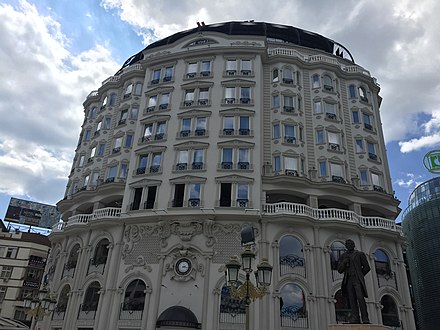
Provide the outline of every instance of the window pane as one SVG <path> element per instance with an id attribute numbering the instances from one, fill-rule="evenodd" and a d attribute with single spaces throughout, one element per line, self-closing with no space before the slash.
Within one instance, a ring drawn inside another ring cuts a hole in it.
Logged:
<path id="1" fill-rule="evenodd" d="M 281 161 L 280 156 L 276 156 L 275 155 L 274 160 L 275 171 L 280 171 L 281 167 Z"/>
<path id="2" fill-rule="evenodd" d="M 199 199 L 200 197 L 200 184 L 191 184 L 190 187 L 190 198 Z"/>
<path id="3" fill-rule="evenodd" d="M 178 163 L 187 163 L 188 161 L 188 150 L 180 150 L 179 153 Z"/>
<path id="4" fill-rule="evenodd" d="M 241 92 L 240 97 L 243 98 L 250 98 L 250 87 L 241 87 Z"/>
<path id="5" fill-rule="evenodd" d="M 226 70 L 236 70 L 237 66 L 236 60 L 228 60 L 226 66 Z"/>
<path id="6" fill-rule="evenodd" d="M 115 148 L 118 148 L 122 146 L 122 137 L 120 137 L 116 139 L 115 142 Z"/>
<path id="7" fill-rule="evenodd" d="M 194 157 L 193 155 L 194 162 L 203 162 L 203 157 L 204 153 L 203 149 L 195 149 L 194 152 Z"/>
<path id="8" fill-rule="evenodd" d="M 363 152 L 364 150 L 363 140 L 361 139 L 357 139 L 356 142 L 356 152 L 359 153 Z"/>
<path id="9" fill-rule="evenodd" d="M 369 115 L 365 114 L 363 114 L 363 122 L 366 124 L 370 124 L 371 126 L 371 120 Z"/>
<path id="10" fill-rule="evenodd" d="M 279 101 L 279 95 L 273 95 L 273 106 L 274 108 L 278 108 L 280 106 Z"/>
<path id="11" fill-rule="evenodd" d="M 285 136 L 288 137 L 292 137 L 296 136 L 294 134 L 294 126 L 288 125 L 283 126 L 285 127 Z"/>
<path id="12" fill-rule="evenodd" d="M 319 101 L 315 101 L 314 104 L 314 113 L 317 114 L 322 112 L 321 106 L 321 102 Z"/>
<path id="13" fill-rule="evenodd" d="M 160 104 L 168 104 L 169 102 L 169 98 L 170 94 L 168 93 L 164 94 L 163 95 L 162 93 L 161 98 Z"/>
<path id="14" fill-rule="evenodd" d="M 330 163 L 331 175 L 336 176 L 343 177 L 343 172 L 342 165 L 338 164 Z"/>
<path id="15" fill-rule="evenodd" d="M 360 175 L 360 184 L 363 185 L 368 185 L 368 175 L 367 170 L 361 170 L 359 171 Z"/>
<path id="16" fill-rule="evenodd" d="M 117 166 L 113 166 L 109 168 L 108 177 L 109 178 L 114 178 L 116 176 L 117 170 Z"/>
<path id="17" fill-rule="evenodd" d="M 122 163 L 120 168 L 119 177 L 124 178 L 128 177 L 127 176 L 128 168 L 128 164 L 124 163 Z"/>
<path id="18" fill-rule="evenodd" d="M 237 186 L 237 198 L 240 199 L 248 199 L 248 188 L 249 188 L 248 184 L 240 184 L 240 182 Z"/>
<path id="19" fill-rule="evenodd" d="M 232 162 L 232 148 L 223 148 L 223 162 Z"/>
<path id="20" fill-rule="evenodd" d="M 249 117 L 247 116 L 240 116 L 240 129 L 249 129 Z"/>
<path id="21" fill-rule="evenodd" d="M 275 124 L 273 127 L 273 138 L 280 138 L 280 126 L 279 124 Z"/>
<path id="22" fill-rule="evenodd" d="M 186 101 L 190 101 L 194 100 L 194 90 L 187 90 L 185 95 L 185 99 Z"/>
<path id="23" fill-rule="evenodd" d="M 354 87 L 354 85 L 350 85 L 349 88 L 349 94 L 350 98 L 352 98 L 356 97 L 355 85 Z"/>
<path id="24" fill-rule="evenodd" d="M 225 93 L 225 97 L 228 98 L 235 98 L 235 87 L 227 87 Z"/>
<path id="25" fill-rule="evenodd" d="M 201 71 L 203 72 L 210 71 L 211 69 L 211 62 L 209 61 L 203 61 L 201 67 Z"/>
<path id="26" fill-rule="evenodd" d="M 375 147 L 375 145 L 373 143 L 367 142 L 367 146 L 368 150 L 369 153 L 376 154 Z"/>
<path id="27" fill-rule="evenodd" d="M 332 132 L 328 132 L 328 142 L 330 143 L 339 144 L 339 134 L 337 133 Z"/>
<path id="28" fill-rule="evenodd" d="M 157 134 L 165 133 L 166 127 L 166 122 L 158 122 L 157 127 Z"/>
<path id="29" fill-rule="evenodd" d="M 224 117 L 224 128 L 227 129 L 233 129 L 234 127 L 234 117 Z"/>
<path id="30" fill-rule="evenodd" d="M 195 73 L 197 70 L 197 63 L 190 63 L 188 64 L 187 73 Z"/>
<path id="31" fill-rule="evenodd" d="M 324 103 L 325 105 L 325 109 L 326 113 L 336 114 L 336 104 L 328 103 Z"/>
<path id="32" fill-rule="evenodd" d="M 289 96 L 284 96 L 284 106 L 288 106 L 293 107 L 293 97 Z"/>
<path id="33" fill-rule="evenodd" d="M 205 100 L 209 99 L 209 89 L 207 88 L 201 88 L 199 94 L 199 99 L 201 100 Z"/>
<path id="34" fill-rule="evenodd" d="M 358 123 L 360 122 L 359 117 L 359 112 L 357 111 L 353 111 L 352 113 L 353 119 L 353 123 Z"/>
<path id="35" fill-rule="evenodd" d="M 249 149 L 240 148 L 239 151 L 239 162 L 249 162 Z"/>
<path id="36" fill-rule="evenodd" d="M 251 68 L 251 61 L 249 60 L 241 60 L 241 70 L 249 70 L 250 72 Z"/>
<path id="37" fill-rule="evenodd" d="M 284 163 L 285 169 L 290 170 L 298 170 L 298 158 L 294 157 L 284 157 Z"/>
<path id="38" fill-rule="evenodd" d="M 324 143 L 324 131 L 322 130 L 317 130 L 316 133 L 317 143 L 320 144 Z"/>
<path id="39" fill-rule="evenodd" d="M 150 96 L 149 101 L 149 105 L 148 105 L 149 107 L 154 106 L 157 104 L 157 95 L 153 95 L 155 96 Z"/>
<path id="40" fill-rule="evenodd" d="M 320 79 L 319 75 L 314 75 L 312 78 L 312 88 L 319 88 L 320 86 Z"/>
<path id="41" fill-rule="evenodd" d="M 199 117 L 198 119 L 197 117 L 196 128 L 197 129 L 206 129 L 207 123 L 207 118 L 203 117 Z"/>
<path id="42" fill-rule="evenodd" d="M 190 130 L 191 128 L 191 118 L 186 118 L 182 119 L 182 130 Z"/>
<path id="43" fill-rule="evenodd" d="M 139 161 L 139 168 L 145 168 L 147 166 L 148 162 L 148 155 L 141 155 Z"/>
<path id="44" fill-rule="evenodd" d="M 374 185 L 381 186 L 380 177 L 380 176 L 374 173 L 371 174 L 372 180 L 372 184 Z"/>
<path id="45" fill-rule="evenodd" d="M 144 135 L 146 137 L 150 137 L 152 135 L 153 125 L 154 124 L 148 124 L 145 126 Z"/>
<path id="46" fill-rule="evenodd" d="M 152 166 L 159 166 L 161 163 L 161 155 L 160 153 L 157 153 L 153 154 L 153 159 Z"/>
<path id="47" fill-rule="evenodd" d="M 320 163 L 319 161 L 319 172 L 320 170 L 319 175 L 322 176 L 327 176 L 327 172 L 326 163 L 325 161 L 321 161 Z"/>

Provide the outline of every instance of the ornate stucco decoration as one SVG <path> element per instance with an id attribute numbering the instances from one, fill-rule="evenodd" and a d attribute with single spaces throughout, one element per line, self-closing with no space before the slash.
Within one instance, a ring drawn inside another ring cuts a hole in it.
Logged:
<path id="1" fill-rule="evenodd" d="M 150 272 L 152 271 L 152 267 L 146 263 L 144 257 L 142 256 L 138 256 L 136 263 L 131 265 L 125 269 L 125 273 L 127 273 L 134 269 L 135 268 L 142 268 Z"/>
<path id="2" fill-rule="evenodd" d="M 197 273 L 201 273 L 200 274 L 203 278 L 205 274 L 205 269 L 203 264 L 198 262 L 198 258 L 196 254 L 186 249 L 180 249 L 169 255 L 169 262 L 165 264 L 163 276 L 164 276 L 168 273 L 171 273 L 171 279 L 177 281 L 182 282 L 186 282 L 191 280 L 195 280 Z M 189 268 L 186 273 L 179 272 L 178 266 L 180 260 L 187 260 L 190 264 Z"/>

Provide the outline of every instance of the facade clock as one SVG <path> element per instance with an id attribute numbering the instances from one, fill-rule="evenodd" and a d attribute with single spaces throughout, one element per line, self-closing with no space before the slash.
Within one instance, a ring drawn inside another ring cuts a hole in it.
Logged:
<path id="1" fill-rule="evenodd" d="M 187 275 L 191 272 L 192 266 L 191 261 L 187 258 L 181 258 L 176 262 L 175 266 L 175 270 L 177 274 L 183 276 Z"/>

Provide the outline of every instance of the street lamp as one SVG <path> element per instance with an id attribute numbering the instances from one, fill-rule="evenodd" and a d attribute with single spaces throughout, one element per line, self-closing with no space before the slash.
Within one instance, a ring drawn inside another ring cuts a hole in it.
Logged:
<path id="1" fill-rule="evenodd" d="M 262 258 L 262 262 L 257 265 L 257 271 L 254 271 L 253 266 L 253 262 L 255 258 L 255 254 L 251 249 L 249 245 L 247 245 L 241 255 L 242 264 L 239 263 L 236 256 L 231 257 L 229 262 L 226 265 L 226 278 L 231 290 L 231 296 L 245 301 L 246 315 L 246 330 L 249 330 L 249 306 L 251 302 L 261 298 L 268 293 L 267 287 L 270 286 L 273 267 L 269 264 L 267 258 Z M 246 275 L 246 280 L 242 285 L 238 285 L 239 281 L 239 269 L 242 267 Z M 250 281 L 250 274 L 255 272 L 256 286 Z"/>
<path id="2" fill-rule="evenodd" d="M 38 319 L 53 312 L 57 303 L 56 299 L 51 297 L 50 293 L 47 289 L 43 287 L 38 293 L 38 295 L 34 297 L 32 295 L 28 295 L 24 300 L 24 308 L 30 308 L 29 314 L 32 316 L 32 320 L 30 330 L 34 330 Z"/>

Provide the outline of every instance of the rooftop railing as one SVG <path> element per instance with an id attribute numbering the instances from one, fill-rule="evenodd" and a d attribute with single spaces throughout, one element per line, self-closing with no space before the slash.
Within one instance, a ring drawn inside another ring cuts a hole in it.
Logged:
<path id="1" fill-rule="evenodd" d="M 333 220 L 351 223 L 356 223 L 363 227 L 368 228 L 383 229 L 393 231 L 403 235 L 402 228 L 394 222 L 394 220 L 378 217 L 368 217 L 359 215 L 352 211 L 331 208 L 327 209 L 319 209 L 313 208 L 307 205 L 287 202 L 279 202 L 281 203 L 265 204 L 263 206 L 263 210 L 266 215 L 270 215 L 281 214 L 279 213 L 307 216 L 315 220 L 322 221 L 329 221 Z"/>

